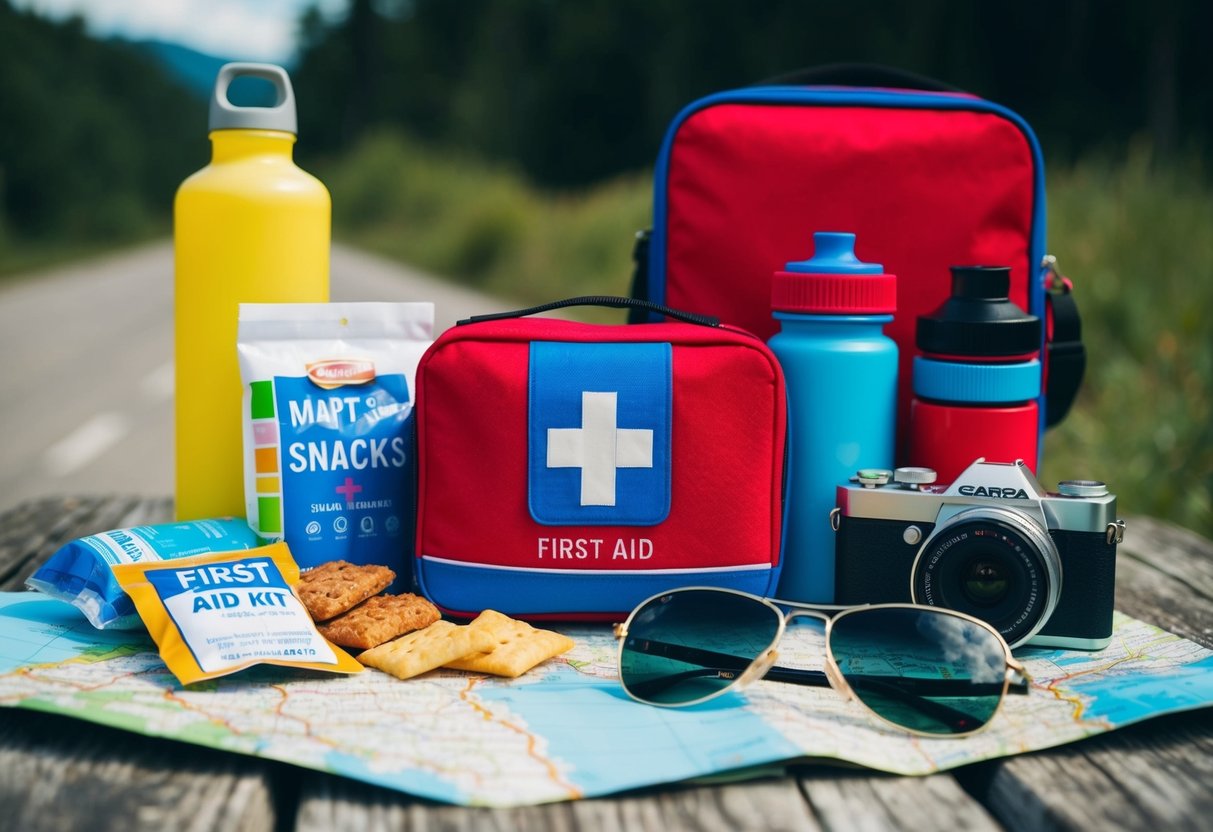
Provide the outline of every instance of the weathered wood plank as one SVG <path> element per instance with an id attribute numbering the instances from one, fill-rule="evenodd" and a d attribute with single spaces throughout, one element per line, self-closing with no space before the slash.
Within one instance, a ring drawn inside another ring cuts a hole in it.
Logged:
<path id="1" fill-rule="evenodd" d="M 304 780 L 302 801 L 296 827 L 297 832 L 328 832 L 332 830 L 505 830 L 522 829 L 552 832 L 580 829 L 629 832 L 636 829 L 667 829 L 733 832 L 737 830 L 900 829 L 1000 829 L 992 817 L 947 774 L 915 779 L 814 767 L 808 776 L 772 778 L 718 786 L 674 786 L 572 803 L 510 809 L 467 809 L 433 804 L 349 781 L 309 773 Z"/>
<path id="2" fill-rule="evenodd" d="M 329 832 L 333 830 L 517 830 L 557 832 L 580 829 L 629 832 L 638 829 L 709 830 L 713 832 L 735 832 L 739 830 L 810 830 L 822 828 L 792 778 L 757 780 L 723 786 L 676 786 L 584 801 L 504 809 L 472 809 L 434 804 L 350 781 L 309 773 L 303 782 L 301 804 L 296 826 L 297 832 Z M 852 812 L 862 819 L 862 811 Z"/>
<path id="3" fill-rule="evenodd" d="M 1008 828 L 1022 830 L 1110 828 L 1153 830 L 1159 829 L 1206 828 L 1213 813 L 1213 792 L 1207 786 L 1213 779 L 1213 709 L 1154 719 L 1065 748 L 975 766 L 958 774 L 965 786 L 975 793 Z M 1143 518 L 1132 518 L 1118 560 L 1116 608 L 1207 646 L 1213 646 L 1213 542 L 1168 524 Z"/>
<path id="4" fill-rule="evenodd" d="M 249 830 L 273 829 L 276 815 L 266 765 L 251 759 L 172 742 L 152 739 L 59 716 L 0 708 L 0 828 L 54 832 L 71 829 L 163 832 L 167 830 Z"/>
<path id="5" fill-rule="evenodd" d="M 165 498 L 103 497 L 67 497 L 63 498 L 43 498 L 27 502 L 5 513 L 0 528 L 0 591 L 22 590 L 26 578 L 59 547 L 74 538 L 112 529 L 171 520 L 172 502 Z"/>
<path id="6" fill-rule="evenodd" d="M 1126 538 L 1119 550 L 1116 605 L 1117 609 L 1213 649 L 1213 541 L 1169 523 L 1147 518 L 1130 518 L 1127 522 Z"/>
<path id="7" fill-rule="evenodd" d="M 815 769 L 811 775 L 801 778 L 800 784 L 822 827 L 826 829 L 867 830 L 905 829 L 910 830 L 942 829 L 947 830 L 994 830 L 1002 828 L 980 803 L 964 791 L 952 773 L 913 778 L 889 775 Z"/>
<path id="8" fill-rule="evenodd" d="M 975 790 L 1009 829 L 1017 830 L 1080 829 L 1124 829 L 1149 830 L 1208 829 L 1213 812 L 1209 783 L 1213 782 L 1213 711 L 1208 710 L 1172 715 L 1049 752 L 1014 758 L 995 768 Z"/>

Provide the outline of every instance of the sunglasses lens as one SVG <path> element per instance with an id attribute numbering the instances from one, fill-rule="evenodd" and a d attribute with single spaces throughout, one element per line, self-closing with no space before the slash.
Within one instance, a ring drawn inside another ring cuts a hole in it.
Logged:
<path id="1" fill-rule="evenodd" d="M 1006 654 L 1003 643 L 993 631 L 943 610 L 890 609 L 859 610 L 835 619 L 830 637 L 830 647 L 841 674 L 861 702 L 892 724 L 923 733 L 939 735 L 967 734 L 985 725 L 995 714 L 1005 690 Z"/>
<path id="2" fill-rule="evenodd" d="M 776 611 L 755 599 L 727 592 L 708 590 L 685 590 L 659 596 L 638 609 L 631 620 L 621 653 L 620 664 L 621 683 L 632 696 L 649 703 L 663 705 L 684 705 L 710 697 L 731 686 L 758 656 L 772 644 L 779 630 L 780 616 Z"/>

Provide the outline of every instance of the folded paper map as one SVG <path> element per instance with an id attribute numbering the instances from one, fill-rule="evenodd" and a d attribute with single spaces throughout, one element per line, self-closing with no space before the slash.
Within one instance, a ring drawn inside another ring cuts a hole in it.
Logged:
<path id="1" fill-rule="evenodd" d="M 164 666 L 150 640 L 132 632 L 95 631 L 72 606 L 35 593 L 0 593 L 0 705 L 50 711 L 123 729 L 281 761 L 455 804 L 506 806 L 572 799 L 805 759 L 834 759 L 899 774 L 926 774 L 987 759 L 1060 745 L 1161 714 L 1213 705 L 1213 651 L 1118 613 L 1111 647 L 1096 653 L 1052 650 L 1017 650 L 1034 680 L 1032 696 L 1010 697 L 987 731 L 961 739 L 922 739 L 884 726 L 833 690 L 764 681 L 693 708 L 665 709 L 634 703 L 616 683 L 616 645 L 607 626 L 560 627 L 577 642 L 575 648 L 514 680 L 442 669 L 405 682 L 375 671 L 342 678 L 279 668 L 256 668 L 191 688 L 182 688 Z M 792 632 L 780 643 L 781 665 L 821 666 L 820 646 Z"/>

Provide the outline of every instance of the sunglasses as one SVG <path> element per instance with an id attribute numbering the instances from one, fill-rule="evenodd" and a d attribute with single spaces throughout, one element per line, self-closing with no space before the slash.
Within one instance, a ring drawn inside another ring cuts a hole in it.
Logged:
<path id="1" fill-rule="evenodd" d="M 689 706 L 704 702 L 759 679 L 834 688 L 863 705 L 882 721 L 919 735 L 958 737 L 980 731 L 995 717 L 1007 693 L 1028 695 L 1031 680 L 1000 634 L 987 623 L 966 614 L 942 608 L 908 604 L 870 605 L 825 612 L 728 589 L 689 587 L 661 593 L 642 602 L 614 632 L 619 642 L 619 678 L 626 693 L 638 702 L 665 707 Z M 777 667 L 777 646 L 793 619 L 803 619 L 824 641 L 825 671 Z"/>

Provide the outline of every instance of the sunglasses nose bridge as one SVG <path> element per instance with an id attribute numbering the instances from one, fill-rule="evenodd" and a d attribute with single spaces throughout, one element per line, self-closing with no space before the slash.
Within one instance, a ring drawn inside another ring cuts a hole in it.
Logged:
<path id="1" fill-rule="evenodd" d="M 776 662 L 778 658 L 778 652 L 774 649 L 770 649 L 755 659 L 739 678 L 736 684 L 739 688 L 747 685 L 757 679 L 761 679 Z"/>

